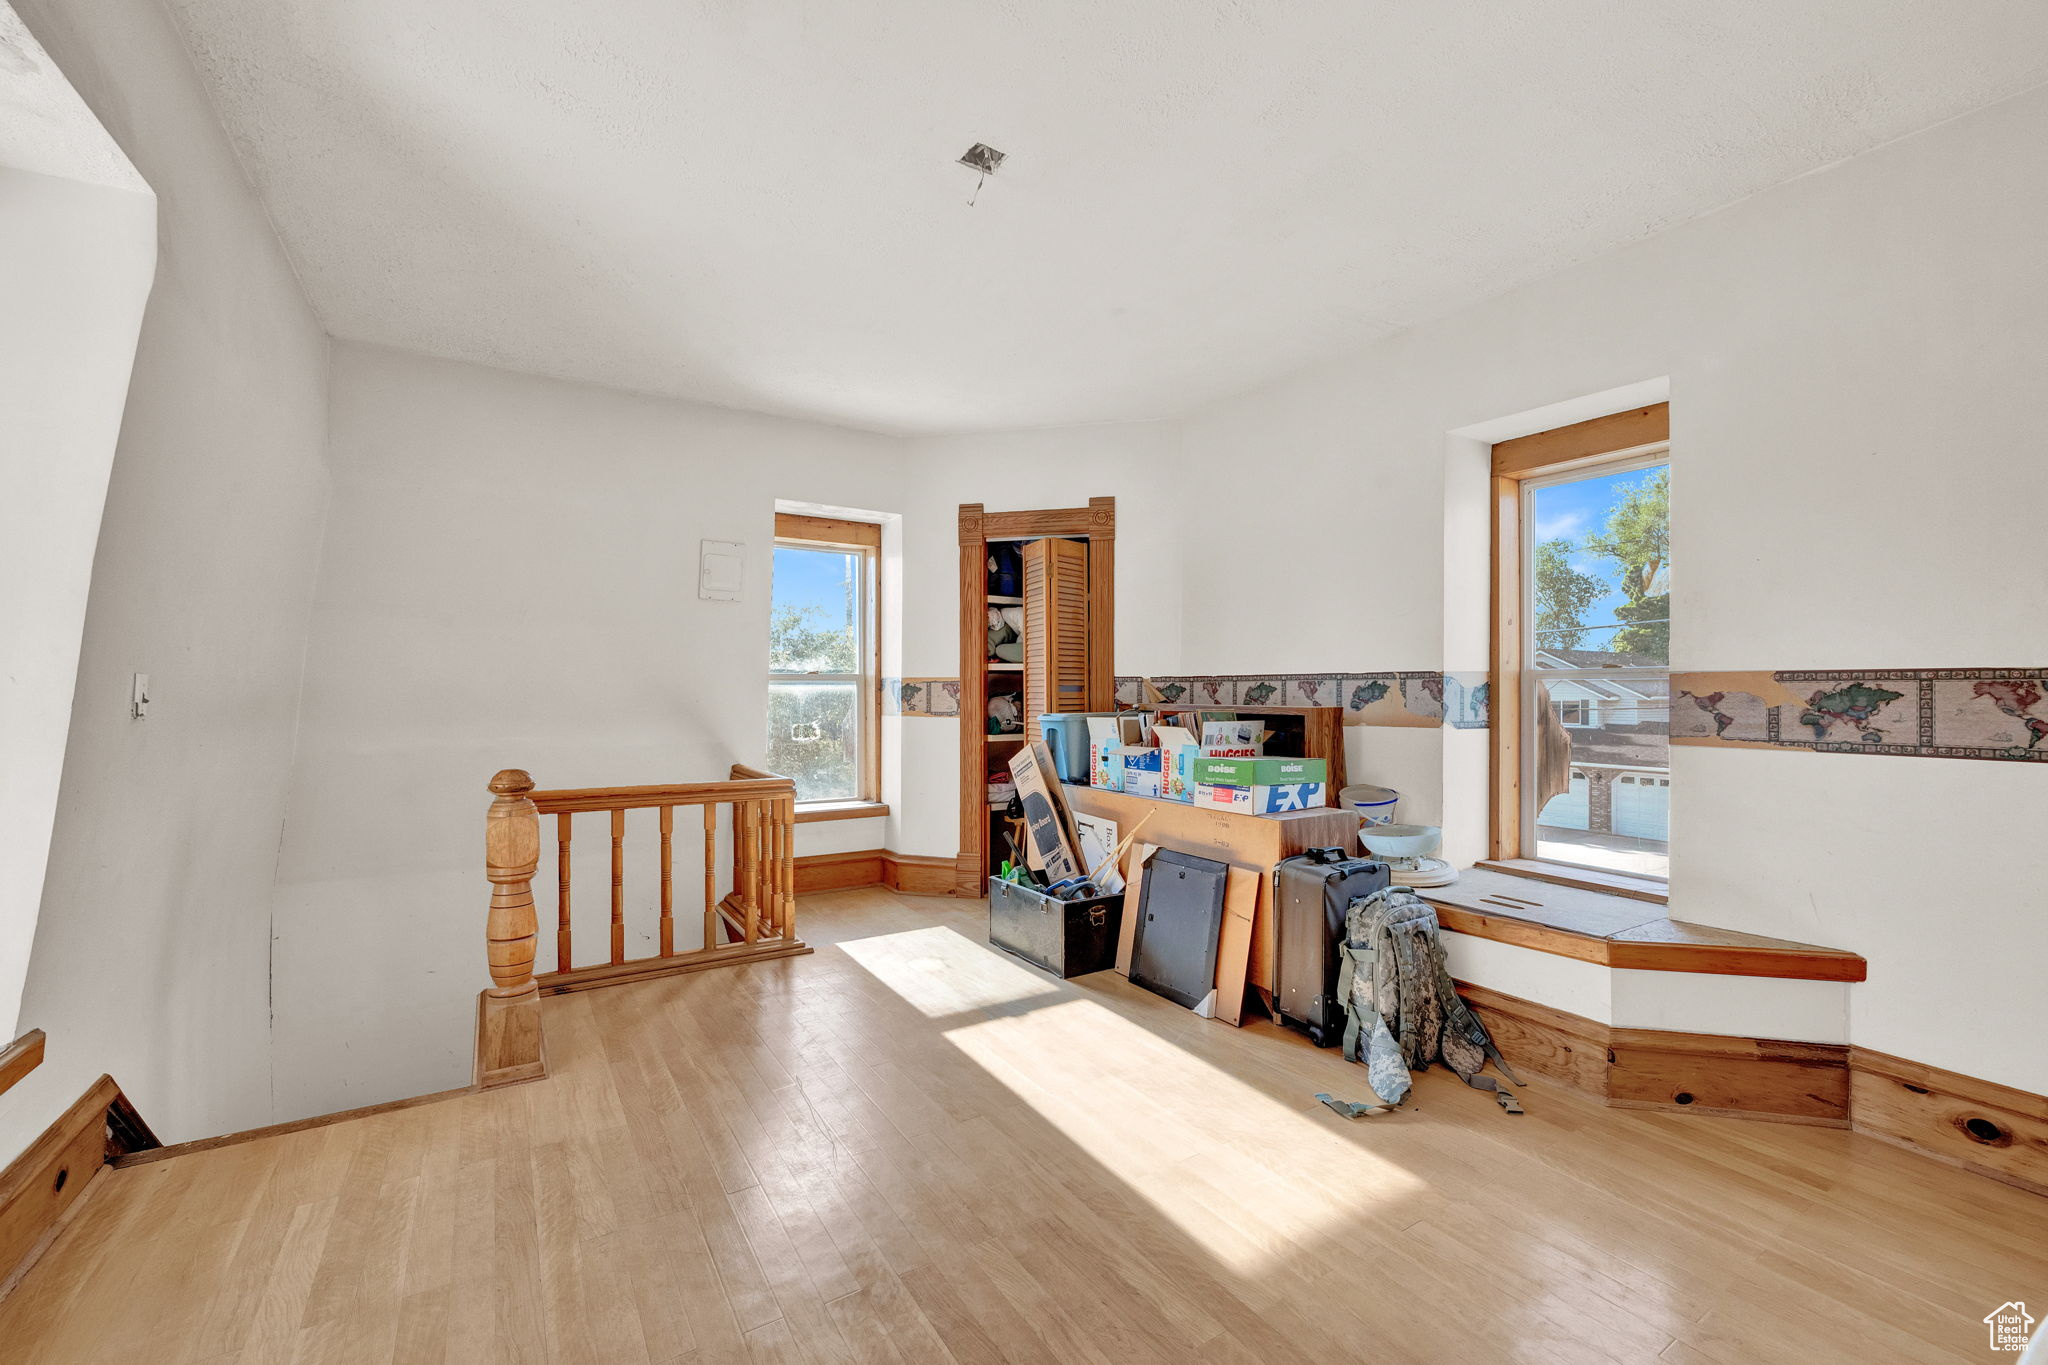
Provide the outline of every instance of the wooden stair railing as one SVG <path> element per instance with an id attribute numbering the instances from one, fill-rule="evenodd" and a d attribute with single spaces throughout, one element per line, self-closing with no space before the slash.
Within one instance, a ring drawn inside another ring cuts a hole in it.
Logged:
<path id="1" fill-rule="evenodd" d="M 486 872 L 493 889 L 486 944 L 493 985 L 480 996 L 476 1084 L 491 1087 L 546 1075 L 539 996 L 811 952 L 796 935 L 794 859 L 795 793 L 792 780 L 736 764 L 725 782 L 633 787 L 536 791 L 524 770 L 502 770 L 489 785 L 495 796 L 486 820 Z M 610 906 L 608 961 L 576 966 L 571 925 L 573 816 L 594 811 L 609 814 Z M 625 812 L 638 809 L 659 810 L 659 915 L 654 956 L 627 958 Z M 700 945 L 677 950 L 674 857 L 675 808 L 702 808 L 702 904 Z M 554 971 L 535 974 L 539 930 L 531 884 L 540 860 L 540 815 L 555 815 L 557 890 Z M 720 806 L 731 806 L 731 815 L 721 821 Z M 721 844 L 730 856 L 721 866 Z"/>

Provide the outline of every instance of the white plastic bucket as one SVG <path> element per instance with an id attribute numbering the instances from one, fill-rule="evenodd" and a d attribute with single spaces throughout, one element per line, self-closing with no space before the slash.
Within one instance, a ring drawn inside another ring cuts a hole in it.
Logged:
<path id="1" fill-rule="evenodd" d="M 1392 824 L 1400 794 L 1394 789 L 1371 785 L 1349 785 L 1340 790 L 1339 803 L 1341 807 L 1359 811 L 1366 826 Z"/>

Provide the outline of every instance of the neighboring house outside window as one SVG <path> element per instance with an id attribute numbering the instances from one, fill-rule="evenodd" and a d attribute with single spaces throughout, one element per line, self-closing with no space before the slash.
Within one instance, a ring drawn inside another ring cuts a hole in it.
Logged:
<path id="1" fill-rule="evenodd" d="M 1525 853 L 1536 858 L 1657 877 L 1668 873 L 1669 803 L 1669 633 L 1668 464 L 1661 450 L 1652 457 L 1530 480 L 1524 486 L 1524 527 L 1537 548 L 1527 586 L 1529 630 L 1524 677 L 1532 710 L 1546 700 L 1569 737 L 1571 785 L 1550 794 L 1529 774 L 1524 833 Z"/>
<path id="2" fill-rule="evenodd" d="M 1669 408 L 1659 404 L 1495 444 L 1492 450 L 1495 600 L 1515 609 L 1495 611 L 1493 699 L 1493 852 L 1496 859 L 1546 861 L 1655 879 L 1669 876 L 1670 536 Z"/>
<path id="3" fill-rule="evenodd" d="M 879 545 L 879 526 L 779 513 L 772 574 L 767 723 L 767 768 L 795 781 L 798 805 L 878 799 L 879 711 L 875 569 Z"/>

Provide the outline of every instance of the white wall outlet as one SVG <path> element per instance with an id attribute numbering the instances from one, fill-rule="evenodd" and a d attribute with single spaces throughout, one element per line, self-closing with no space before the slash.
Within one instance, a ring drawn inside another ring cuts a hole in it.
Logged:
<path id="1" fill-rule="evenodd" d="M 133 677 L 133 683 L 131 697 L 131 715 L 133 719 L 139 720 L 147 718 L 150 701 L 149 691 L 150 683 L 148 674 L 136 673 Z"/>
<path id="2" fill-rule="evenodd" d="M 721 601 L 740 601 L 744 583 L 745 561 L 745 547 L 744 543 L 702 540 L 700 544 L 700 599 Z"/>

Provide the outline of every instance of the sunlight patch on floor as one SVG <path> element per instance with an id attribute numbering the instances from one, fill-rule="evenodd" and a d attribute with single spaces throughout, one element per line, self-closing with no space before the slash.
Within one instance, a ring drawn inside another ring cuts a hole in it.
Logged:
<path id="1" fill-rule="evenodd" d="M 927 1017 L 938 1018 L 1060 994 L 1060 986 L 1009 960 L 980 948 L 947 927 L 932 927 L 840 942 L 838 948 Z"/>
<path id="2" fill-rule="evenodd" d="M 842 944 L 860 965 L 931 1018 L 998 1006 L 1000 1012 L 946 1029 L 946 1038 L 1078 1148 L 1233 1269 L 1249 1275 L 1328 1237 L 1342 1223 L 1426 1193 L 1427 1183 L 1363 1145 L 1337 1119 L 1325 1120 L 1306 1091 L 1299 1108 L 1282 1103 L 1068 986 L 1058 985 L 948 929 L 925 929 Z M 1011 1130 L 1027 1148 L 1043 1136 Z"/>

